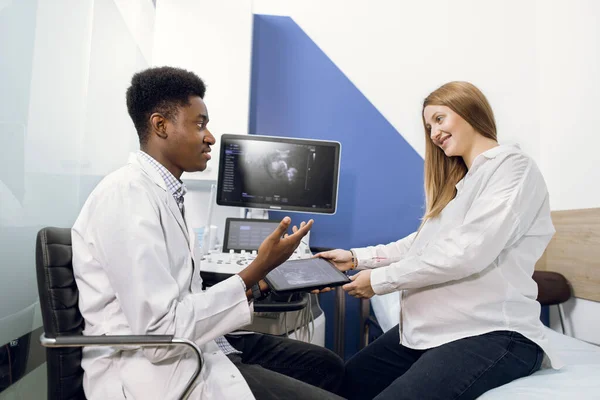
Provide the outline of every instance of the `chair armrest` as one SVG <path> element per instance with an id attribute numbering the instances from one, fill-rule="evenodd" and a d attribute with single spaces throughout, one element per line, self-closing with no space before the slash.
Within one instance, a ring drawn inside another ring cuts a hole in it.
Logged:
<path id="1" fill-rule="evenodd" d="M 173 335 L 119 335 L 85 336 L 81 335 L 67 336 L 61 336 L 54 338 L 47 338 L 44 333 L 40 338 L 42 345 L 46 347 L 70 347 L 93 346 L 113 346 L 118 345 L 155 346 L 168 345 L 172 344 Z"/>
<path id="2" fill-rule="evenodd" d="M 203 360 L 199 347 L 193 342 L 186 339 L 173 337 L 172 335 L 117 335 L 87 336 L 80 335 L 68 336 L 61 336 L 54 338 L 47 338 L 44 332 L 40 337 L 40 342 L 42 346 L 50 348 L 97 346 L 109 346 L 113 347 L 124 346 L 156 347 L 161 346 L 186 346 L 192 349 L 197 359 L 197 364 L 194 373 L 190 379 L 183 394 L 180 398 L 187 399 L 191 393 L 202 368 Z"/>

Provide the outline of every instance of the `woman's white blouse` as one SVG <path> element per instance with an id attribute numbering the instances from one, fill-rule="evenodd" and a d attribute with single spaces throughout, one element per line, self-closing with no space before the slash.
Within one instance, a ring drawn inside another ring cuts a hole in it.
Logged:
<path id="1" fill-rule="evenodd" d="M 537 301 L 537 286 L 532 277 L 535 264 L 541 256 L 555 231 L 552 223 L 547 189 L 543 178 L 535 163 L 516 146 L 500 145 L 479 155 L 464 178 L 456 185 L 457 195 L 436 218 L 428 220 L 420 230 L 396 242 L 385 245 L 354 249 L 361 269 L 372 268 L 371 284 L 376 294 L 384 294 L 400 290 L 400 343 L 413 349 L 428 349 L 459 339 L 498 330 L 516 331 L 538 344 L 549 357 L 553 367 L 560 368 L 560 363 L 549 347 L 540 318 L 540 305 Z"/>

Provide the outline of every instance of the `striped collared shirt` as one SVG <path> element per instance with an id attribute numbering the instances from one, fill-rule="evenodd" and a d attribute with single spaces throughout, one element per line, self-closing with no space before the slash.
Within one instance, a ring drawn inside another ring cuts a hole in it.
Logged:
<path id="1" fill-rule="evenodd" d="M 169 191 L 174 198 L 180 210 L 183 214 L 184 200 L 184 196 L 187 192 L 187 189 L 183 182 L 178 179 L 166 168 L 152 157 L 146 153 L 140 150 L 139 154 L 155 168 L 159 173 L 163 179 Z"/>

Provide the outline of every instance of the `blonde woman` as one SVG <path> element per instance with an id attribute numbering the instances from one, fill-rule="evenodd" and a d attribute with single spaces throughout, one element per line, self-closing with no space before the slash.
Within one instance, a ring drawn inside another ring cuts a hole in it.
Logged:
<path id="1" fill-rule="evenodd" d="M 493 112 L 485 96 L 472 84 L 465 82 L 449 82 L 431 93 L 424 101 L 422 115 L 426 139 L 425 174 L 426 213 L 418 231 L 394 243 L 350 250 L 333 250 L 318 255 L 334 262 L 340 270 L 360 269 L 351 282 L 342 288 L 357 298 L 370 298 L 376 294 L 399 292 L 401 307 L 400 323 L 347 361 L 343 389 L 348 399 L 474 399 L 491 389 L 531 374 L 540 368 L 545 353 L 556 368 L 559 363 L 551 354 L 539 317 L 540 305 L 536 302 L 537 286 L 532 277 L 534 267 L 554 233 L 546 185 L 536 164 L 516 146 L 498 145 Z"/>

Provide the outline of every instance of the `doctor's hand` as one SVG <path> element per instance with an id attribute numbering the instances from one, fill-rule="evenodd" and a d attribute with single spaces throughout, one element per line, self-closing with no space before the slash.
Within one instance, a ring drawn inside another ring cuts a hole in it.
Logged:
<path id="1" fill-rule="evenodd" d="M 290 226 L 291 220 L 289 217 L 285 217 L 280 223 L 278 227 L 263 241 L 259 248 L 256 259 L 261 265 L 265 267 L 265 274 L 278 266 L 289 258 L 300 243 L 303 237 L 308 233 L 312 226 L 314 221 L 312 219 L 307 222 L 302 222 L 299 229 L 295 225 L 292 230 L 292 234 L 285 234 Z"/>
<path id="2" fill-rule="evenodd" d="M 354 297 L 368 299 L 374 296 L 375 294 L 371 285 L 371 281 L 370 277 L 372 270 L 364 270 L 350 277 L 353 282 L 346 284 L 342 287 L 346 292 Z"/>
<path id="3" fill-rule="evenodd" d="M 278 227 L 263 241 L 259 248 L 256 258 L 243 270 L 238 274 L 243 281 L 247 289 L 250 288 L 265 277 L 269 272 L 287 260 L 298 246 L 302 238 L 308 233 L 314 222 L 311 218 L 307 223 L 302 223 L 299 229 L 294 227 L 292 235 L 283 236 L 287 231 L 291 223 L 290 217 L 285 217 L 280 223 Z M 252 297 L 248 296 L 249 300 Z"/>
<path id="4" fill-rule="evenodd" d="M 298 227 L 294 225 L 292 228 L 292 232 L 295 233 L 299 231 Z M 303 228 L 306 224 L 305 220 L 304 222 L 303 220 L 300 225 L 300 228 Z M 287 233 L 286 233 L 282 236 L 285 238 L 286 238 L 290 235 Z"/>
<path id="5" fill-rule="evenodd" d="M 291 223 L 290 217 L 285 217 L 280 223 L 278 227 L 263 241 L 258 250 L 258 253 L 254 261 L 238 274 L 244 282 L 247 288 L 251 288 L 255 284 L 265 277 L 269 272 L 287 260 L 298 246 L 302 238 L 308 233 L 314 222 L 311 218 L 307 223 L 302 223 L 299 228 L 294 227 L 292 235 L 283 236 L 287 231 Z"/>

